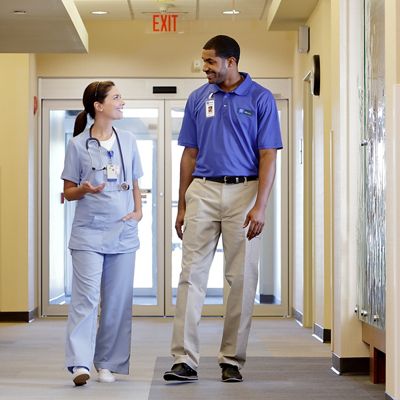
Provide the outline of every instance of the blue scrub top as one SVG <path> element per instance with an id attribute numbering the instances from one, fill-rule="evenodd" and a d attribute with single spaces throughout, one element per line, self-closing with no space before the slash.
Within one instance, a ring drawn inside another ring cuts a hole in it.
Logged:
<path id="1" fill-rule="evenodd" d="M 143 174 L 139 155 L 135 138 L 131 132 L 117 129 L 117 132 L 121 147 L 126 173 L 126 180 L 132 189 L 123 191 L 104 191 L 94 194 L 87 194 L 81 199 L 77 201 L 69 245 L 69 249 L 94 251 L 106 254 L 113 254 L 133 252 L 139 248 L 137 221 L 133 220 L 122 221 L 123 217 L 134 210 L 134 202 L 132 190 L 134 180 L 139 179 Z M 91 136 L 88 129 L 69 141 L 66 152 L 64 166 L 61 178 L 79 184 L 87 179 L 96 186 L 104 181 L 104 171 L 92 171 L 92 161 L 86 147 L 86 141 Z M 113 146 L 113 162 L 120 166 L 118 182 L 123 182 L 122 163 L 116 139 Z"/>
<path id="2" fill-rule="evenodd" d="M 279 149 L 283 148 L 278 114 L 274 97 L 270 91 L 252 80 L 249 74 L 241 73 L 245 80 L 231 92 L 225 92 L 215 84 L 206 84 L 197 89 L 189 96 L 179 137 L 178 144 L 187 147 L 199 149 L 196 164 L 193 175 L 206 177 L 217 176 L 257 176 L 259 164 L 259 150 L 273 148 Z M 214 110 L 210 111 L 210 101 Z"/>

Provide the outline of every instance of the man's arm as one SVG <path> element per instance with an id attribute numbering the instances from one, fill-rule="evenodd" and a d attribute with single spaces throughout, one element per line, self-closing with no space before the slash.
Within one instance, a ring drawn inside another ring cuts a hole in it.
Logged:
<path id="1" fill-rule="evenodd" d="M 249 225 L 247 236 L 248 240 L 250 240 L 259 235 L 260 235 L 263 229 L 265 221 L 265 211 L 274 180 L 275 176 L 277 151 L 276 149 L 263 149 L 259 151 L 260 156 L 259 165 L 259 182 L 257 195 L 255 204 L 247 215 L 243 226 L 244 228 Z"/>
<path id="2" fill-rule="evenodd" d="M 186 208 L 185 195 L 186 191 L 193 179 L 192 175 L 195 168 L 198 149 L 185 147 L 182 156 L 180 166 L 180 179 L 179 192 L 178 209 L 176 221 L 175 226 L 176 232 L 181 240 L 183 235 L 182 229 Z"/>

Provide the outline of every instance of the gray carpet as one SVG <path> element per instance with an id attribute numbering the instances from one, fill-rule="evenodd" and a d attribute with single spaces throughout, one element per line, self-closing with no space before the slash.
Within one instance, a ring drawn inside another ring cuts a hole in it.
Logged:
<path id="1" fill-rule="evenodd" d="M 250 357 L 241 372 L 245 380 L 241 383 L 224 383 L 220 381 L 220 369 L 215 358 L 209 357 L 202 358 L 198 372 L 200 381 L 189 383 L 166 383 L 162 378 L 164 371 L 169 370 L 171 366 L 171 358 L 159 357 L 156 362 L 154 375 L 148 400 L 224 400 L 336 400 L 384 400 L 384 385 L 373 385 L 367 376 L 339 376 L 331 370 L 331 360 L 327 358 L 314 358 Z"/>

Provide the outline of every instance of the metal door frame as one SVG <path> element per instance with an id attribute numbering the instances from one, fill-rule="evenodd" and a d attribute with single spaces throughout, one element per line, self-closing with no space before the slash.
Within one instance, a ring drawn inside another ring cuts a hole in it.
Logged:
<path id="1" fill-rule="evenodd" d="M 49 120 L 44 117 L 49 112 L 47 100 L 62 100 L 62 105 L 69 104 L 74 108 L 79 105 L 78 109 L 82 108 L 81 101 L 83 90 L 87 84 L 96 79 L 86 78 L 39 78 L 38 90 L 41 107 L 41 117 L 39 121 L 39 132 L 42 132 L 38 145 L 39 174 L 42 178 L 38 192 L 40 208 L 39 213 L 40 222 L 38 235 L 39 239 L 39 268 L 38 275 L 39 279 L 40 307 L 42 315 L 65 316 L 65 306 L 53 306 L 52 313 L 48 312 L 47 304 L 48 294 L 48 276 L 45 272 L 45 264 L 49 269 L 48 251 L 44 250 L 49 239 L 48 232 L 44 227 L 49 225 L 48 214 L 46 214 L 46 200 L 42 194 L 46 189 L 48 191 L 48 183 L 43 177 L 43 171 L 49 168 L 49 159 L 43 156 L 48 153 L 49 142 L 45 140 L 44 129 L 49 130 Z M 112 79 L 123 92 L 123 96 L 128 103 L 132 100 L 164 100 L 166 105 L 168 100 L 175 100 L 186 101 L 190 93 L 207 81 L 198 78 L 194 79 L 157 78 L 151 79 L 118 78 Z M 164 295 L 161 299 L 164 303 L 162 313 L 153 313 L 152 306 L 135 306 L 135 315 L 169 315 L 173 312 L 172 308 L 167 310 L 166 300 L 170 294 L 164 286 L 167 277 L 171 275 L 171 270 L 166 267 L 171 258 L 167 256 L 167 242 L 171 247 L 170 226 L 170 205 L 165 198 L 169 198 L 170 183 L 167 178 L 164 182 L 164 191 L 159 190 L 158 196 L 164 196 L 164 208 L 158 212 L 158 218 L 163 218 L 162 224 L 163 238 L 159 243 L 157 253 L 162 266 L 158 274 L 158 291 L 163 287 Z M 286 99 L 287 109 L 287 132 L 289 137 L 290 118 L 289 107 L 291 100 L 291 79 L 253 79 L 257 82 L 270 89 L 278 103 Z M 289 314 L 290 293 L 289 288 L 290 267 L 288 258 L 288 268 L 282 268 L 283 277 L 282 288 L 282 304 L 273 312 L 265 313 L 265 305 L 255 305 L 254 316 L 285 316 Z M 176 93 L 154 94 L 153 86 L 177 87 Z M 222 315 L 224 306 L 215 305 L 212 311 L 206 304 L 204 311 L 209 315 Z M 167 149 L 168 139 L 162 135 L 164 149 L 159 149 L 159 157 L 165 157 L 164 148 Z M 288 254 L 290 228 L 288 228 L 288 236 L 282 243 L 288 251 L 281 254 Z M 287 148 L 288 166 L 290 163 L 289 139 L 284 143 Z M 163 173 L 161 164 L 158 164 L 159 179 Z M 290 173 L 288 170 L 287 183 L 287 189 L 290 183 Z M 167 118 L 162 122 L 168 125 Z M 289 195 L 288 199 L 287 210 L 289 207 Z M 165 125 L 164 132 L 168 131 Z M 289 209 L 286 216 L 289 218 Z M 164 169 L 171 167 L 166 165 Z M 99 78 L 105 80 L 110 78 Z"/>

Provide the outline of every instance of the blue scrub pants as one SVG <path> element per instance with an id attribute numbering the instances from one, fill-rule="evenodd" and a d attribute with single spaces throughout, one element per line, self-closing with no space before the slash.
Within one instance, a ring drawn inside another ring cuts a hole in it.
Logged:
<path id="1" fill-rule="evenodd" d="M 131 343 L 133 281 L 135 258 L 135 252 L 119 254 L 104 254 L 88 251 L 72 250 L 73 273 L 71 301 L 67 326 L 66 351 L 66 366 L 70 368 L 74 366 L 83 366 L 90 369 L 93 362 L 96 369 L 105 368 L 113 372 L 128 375 Z M 101 298 L 101 310 L 98 328 L 97 327 L 99 298 Z"/>

